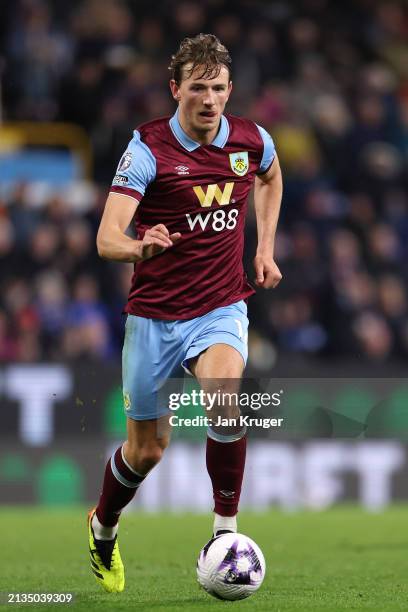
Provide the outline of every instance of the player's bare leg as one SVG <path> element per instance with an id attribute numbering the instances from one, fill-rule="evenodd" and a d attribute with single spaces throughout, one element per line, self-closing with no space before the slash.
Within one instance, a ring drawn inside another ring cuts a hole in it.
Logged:
<path id="1" fill-rule="evenodd" d="M 137 421 L 127 417 L 127 428 L 128 440 L 123 444 L 124 454 L 127 461 L 136 472 L 146 475 L 161 459 L 163 454 L 169 443 L 171 430 L 168 415 L 155 420 Z"/>
<path id="2" fill-rule="evenodd" d="M 245 463 L 246 447 L 246 430 L 239 425 L 239 409 L 236 404 L 223 401 L 213 407 L 210 416 L 215 424 L 219 416 L 231 419 L 233 424 L 227 427 L 214 425 L 208 430 L 206 459 L 208 472 L 212 481 L 215 506 L 214 535 L 220 534 L 224 531 L 237 531 L 236 515 L 237 515 Z M 230 394 L 239 393 L 240 382 L 244 368 L 244 362 L 240 353 L 234 347 L 224 344 L 215 344 L 202 353 L 190 365 L 191 370 L 198 380 L 205 393 L 218 394 Z"/>
<path id="3" fill-rule="evenodd" d="M 124 570 L 117 542 L 118 521 L 122 510 L 133 498 L 138 488 L 149 472 L 160 460 L 164 451 L 170 441 L 170 428 L 167 416 L 156 420 L 138 421 L 128 418 L 127 423 L 128 438 L 124 444 L 118 448 L 106 465 L 103 487 L 97 508 L 89 514 L 89 544 L 91 560 L 91 567 L 96 579 L 106 591 L 115 592 L 123 591 L 124 585 Z"/>
<path id="4" fill-rule="evenodd" d="M 96 515 L 101 524 L 112 529 L 109 535 L 114 534 L 121 511 L 133 498 L 138 488 L 148 473 L 160 460 L 170 438 L 170 430 L 167 416 L 159 419 L 141 421 L 127 418 L 127 427 L 128 439 L 115 453 L 106 466 L 105 477 L 102 493 L 96 511 Z"/>

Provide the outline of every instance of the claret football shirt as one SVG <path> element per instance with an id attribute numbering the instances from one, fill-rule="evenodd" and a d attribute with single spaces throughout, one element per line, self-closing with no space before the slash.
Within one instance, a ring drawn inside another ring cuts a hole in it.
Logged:
<path id="1" fill-rule="evenodd" d="M 110 191 L 122 194 L 139 201 L 135 216 L 136 236 L 141 239 L 148 228 L 163 222 L 170 233 L 181 232 L 181 238 L 175 245 L 162 253 L 145 261 L 136 263 L 127 305 L 124 311 L 144 317 L 169 320 L 190 319 L 246 298 L 255 292 L 247 281 L 243 266 L 244 227 L 248 196 L 256 175 L 266 172 L 274 161 L 275 149 L 272 139 L 265 130 L 250 120 L 230 115 L 223 115 L 217 135 L 211 144 L 201 145 L 190 138 L 182 129 L 176 113 L 172 118 L 161 118 L 139 126 L 120 161 Z"/>

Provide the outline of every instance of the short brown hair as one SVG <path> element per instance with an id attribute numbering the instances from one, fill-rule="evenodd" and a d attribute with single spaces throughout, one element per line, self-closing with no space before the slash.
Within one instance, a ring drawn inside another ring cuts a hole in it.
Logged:
<path id="1" fill-rule="evenodd" d="M 215 35 L 201 33 L 193 38 L 185 38 L 181 43 L 177 53 L 173 55 L 169 68 L 172 77 L 179 86 L 183 77 L 182 70 L 185 65 L 191 63 L 191 66 L 186 77 L 188 79 L 198 66 L 203 66 L 203 71 L 199 78 L 214 78 L 218 76 L 223 65 L 227 68 L 231 77 L 231 58 L 227 49 Z"/>

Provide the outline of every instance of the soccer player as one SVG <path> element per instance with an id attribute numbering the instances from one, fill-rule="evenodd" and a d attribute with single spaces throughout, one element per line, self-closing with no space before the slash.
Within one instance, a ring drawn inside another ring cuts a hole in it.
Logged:
<path id="1" fill-rule="evenodd" d="M 118 519 L 123 508 L 130 502 L 150 471 L 161 459 L 170 437 L 168 405 L 160 392 L 166 381 L 182 379 L 184 368 L 194 375 L 206 393 L 237 391 L 247 358 L 247 298 L 255 292 L 246 279 L 242 262 L 245 218 L 248 195 L 253 185 L 257 223 L 258 241 L 254 263 L 257 285 L 265 289 L 275 287 L 282 277 L 273 257 L 274 241 L 282 193 L 281 172 L 272 139 L 264 129 L 248 119 L 223 114 L 231 91 L 231 60 L 227 49 L 212 34 L 200 34 L 184 40 L 172 58 L 170 88 L 178 107 L 174 116 L 155 120 L 139 126 L 119 163 L 98 231 L 97 246 L 100 256 L 111 260 L 135 263 L 135 269 L 126 310 L 128 314 L 123 351 L 123 392 L 128 438 L 107 463 L 99 504 L 89 514 L 89 538 L 92 572 L 106 591 L 117 592 L 124 589 L 124 572 L 117 541 Z M 212 426 L 208 429 L 206 459 L 215 501 L 213 535 L 237 531 L 237 515 L 245 462 L 246 432 L 236 419 L 230 429 Z M 213 414 L 235 419 L 239 413 L 238 407 L 219 402 Z M 125 233 L 134 217 L 136 240 Z"/>

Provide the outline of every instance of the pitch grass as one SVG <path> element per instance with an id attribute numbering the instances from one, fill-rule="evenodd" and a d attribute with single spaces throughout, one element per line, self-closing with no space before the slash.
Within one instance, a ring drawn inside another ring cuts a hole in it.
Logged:
<path id="1" fill-rule="evenodd" d="M 408 610 L 408 508 L 396 507 L 381 514 L 371 514 L 348 506 L 320 513 L 303 512 L 283 514 L 276 511 L 259 514 L 241 513 L 239 522 L 240 530 L 255 539 L 264 551 L 267 564 L 267 575 L 259 592 L 247 600 L 239 602 L 219 602 L 197 587 L 195 576 L 195 563 L 198 552 L 209 536 L 210 516 L 159 514 L 154 515 L 136 514 L 122 516 L 120 543 L 126 570 L 126 588 L 122 594 L 109 595 L 100 589 L 89 570 L 85 519 L 86 509 L 55 511 L 33 508 L 0 510 L 0 592 L 73 592 L 76 600 L 69 608 L 74 612 L 137 610 L 160 612 L 207 610 L 299 611 Z M 1 609 L 50 610 L 64 610 L 64 605 L 31 605 L 20 606 L 8 604 Z"/>

